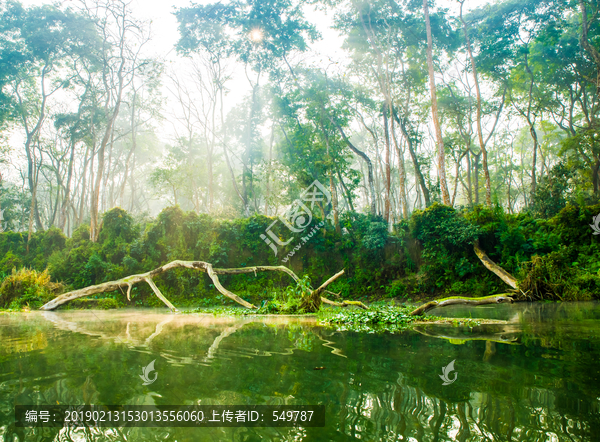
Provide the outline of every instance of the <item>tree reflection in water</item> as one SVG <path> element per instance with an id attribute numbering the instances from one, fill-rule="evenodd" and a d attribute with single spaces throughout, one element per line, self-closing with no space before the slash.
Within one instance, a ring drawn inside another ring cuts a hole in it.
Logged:
<path id="1" fill-rule="evenodd" d="M 6 441 L 137 440 L 141 441 L 188 440 L 285 440 L 330 441 L 355 439 L 366 440 L 469 441 L 492 440 L 536 441 L 556 440 L 589 441 L 600 426 L 600 370 L 597 365 L 600 355 L 600 329 L 595 306 L 592 312 L 573 307 L 572 321 L 564 305 L 555 308 L 562 321 L 543 321 L 549 314 L 527 307 L 519 322 L 471 331 L 452 327 L 421 327 L 418 332 L 372 334 L 337 331 L 319 326 L 314 318 L 288 318 L 256 317 L 234 318 L 133 311 L 113 312 L 68 312 L 0 315 L 0 439 Z M 327 409 L 326 428 L 106 428 L 20 429 L 13 427 L 14 404 L 58 404 L 325 404 Z M 140 380 L 141 367 L 156 359 L 157 381 L 145 387 Z M 457 381 L 444 387 L 439 377 L 443 366 L 456 359 Z"/>

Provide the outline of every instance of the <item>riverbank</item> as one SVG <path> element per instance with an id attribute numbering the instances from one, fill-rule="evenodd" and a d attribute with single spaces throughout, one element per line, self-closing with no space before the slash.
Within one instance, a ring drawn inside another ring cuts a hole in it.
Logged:
<path id="1" fill-rule="evenodd" d="M 392 299 L 399 303 L 414 303 L 453 295 L 480 297 L 507 292 L 508 285 L 484 266 L 473 249 L 475 240 L 495 264 L 516 278 L 523 298 L 529 300 L 587 300 L 600 299 L 600 236 L 594 234 L 589 224 L 600 207 L 569 205 L 550 219 L 535 219 L 529 214 L 507 214 L 500 208 L 475 207 L 463 211 L 433 203 L 427 210 L 414 212 L 409 220 L 398 223 L 390 233 L 379 218 L 351 212 L 345 213 L 341 220 L 344 228 L 339 232 L 327 223 L 290 261 L 288 267 L 314 288 L 342 268 L 346 273 L 328 287 L 338 301 L 355 300 L 367 303 Z M 0 308 L 37 308 L 60 293 L 147 272 L 174 259 L 204 260 L 221 269 L 281 264 L 260 238 L 260 232 L 273 221 L 263 216 L 232 220 L 221 220 L 182 211 L 177 207 L 165 209 L 155 220 L 137 220 L 118 207 L 106 213 L 98 241 L 89 241 L 89 227 L 82 225 L 69 239 L 56 229 L 36 232 L 27 246 L 26 236 L 18 232 L 0 232 Z M 155 277 L 156 287 L 177 308 L 231 304 L 229 300 L 215 289 L 214 282 L 204 273 L 182 267 Z M 259 306 L 266 302 L 271 306 L 279 304 L 278 312 L 282 313 L 297 287 L 289 275 L 270 272 L 218 276 L 222 285 L 245 301 Z M 130 291 L 118 290 L 90 297 L 90 301 L 71 301 L 73 307 L 154 307 L 163 305 L 148 284 L 138 283 Z"/>

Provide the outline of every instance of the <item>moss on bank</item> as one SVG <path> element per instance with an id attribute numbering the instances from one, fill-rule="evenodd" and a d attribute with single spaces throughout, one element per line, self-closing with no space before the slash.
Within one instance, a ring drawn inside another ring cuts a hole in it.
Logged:
<path id="1" fill-rule="evenodd" d="M 89 299 L 87 298 L 80 298 L 71 301 L 64 305 L 59 307 L 59 309 L 64 310 L 75 310 L 94 309 L 98 309 L 105 310 L 122 308 L 125 306 L 119 303 L 118 301 L 112 298 Z"/>

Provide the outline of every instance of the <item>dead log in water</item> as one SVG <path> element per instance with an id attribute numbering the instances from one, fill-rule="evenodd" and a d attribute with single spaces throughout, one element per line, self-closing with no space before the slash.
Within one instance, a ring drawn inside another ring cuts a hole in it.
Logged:
<path id="1" fill-rule="evenodd" d="M 504 303 L 508 302 L 512 304 L 513 300 L 510 296 L 502 295 L 494 295 L 496 296 L 491 296 L 476 298 L 452 297 L 428 302 L 422 305 L 409 314 L 413 316 L 419 316 L 432 309 L 438 307 L 443 307 L 451 305 L 480 305 Z"/>

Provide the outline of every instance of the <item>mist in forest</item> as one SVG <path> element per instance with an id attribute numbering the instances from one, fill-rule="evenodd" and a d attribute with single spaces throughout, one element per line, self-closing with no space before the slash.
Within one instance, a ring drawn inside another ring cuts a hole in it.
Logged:
<path id="1" fill-rule="evenodd" d="M 430 2 L 250 0 L 173 6 L 169 18 L 150 20 L 140 5 L 118 0 L 32 4 L 3 0 L 0 11 L 0 158 L 2 229 L 30 233 L 56 227 L 69 236 L 81 225 L 89 225 L 91 241 L 96 241 L 104 213 L 119 206 L 140 220 L 156 216 L 163 208 L 178 205 L 182 210 L 229 219 L 257 215 L 280 216 L 315 179 L 327 187 L 332 196 L 329 206 L 320 208 L 337 223 L 341 213 L 354 212 L 380 216 L 390 228 L 436 202 L 451 206 L 497 205 L 510 213 L 528 211 L 544 218 L 554 215 L 570 201 L 593 202 L 598 200 L 600 153 L 597 136 L 599 66 L 597 5 L 559 1 Z M 178 34 L 164 33 L 176 24 Z"/>

